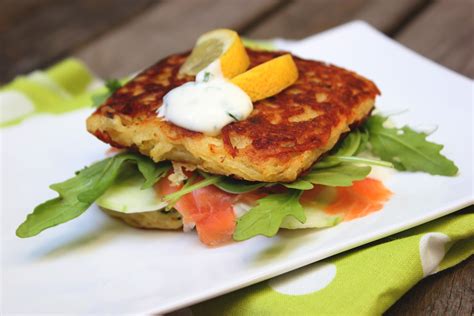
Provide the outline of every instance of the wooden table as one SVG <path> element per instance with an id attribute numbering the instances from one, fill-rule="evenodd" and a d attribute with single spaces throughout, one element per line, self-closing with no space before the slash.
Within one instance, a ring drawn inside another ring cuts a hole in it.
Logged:
<path id="1" fill-rule="evenodd" d="M 267 0 L 189 0 L 167 1 L 137 0 L 93 0 L 71 1 L 49 0 L 1 0 L 0 5 L 0 83 L 8 82 L 16 75 L 49 65 L 67 56 L 73 55 L 82 59 L 99 75 L 105 78 L 122 76 L 142 68 L 171 53 L 192 47 L 196 38 L 205 31 L 219 27 L 231 28 L 248 37 L 259 38 L 286 37 L 298 39 L 355 19 L 365 20 L 399 42 L 437 62 L 469 77 L 474 78 L 474 0 L 427 1 L 423 0 L 303 0 L 299 1 Z M 455 267 L 424 279 L 388 310 L 386 315 L 471 315 L 474 310 L 474 257 Z M 460 212 L 473 212 L 474 208 L 470 207 Z"/>

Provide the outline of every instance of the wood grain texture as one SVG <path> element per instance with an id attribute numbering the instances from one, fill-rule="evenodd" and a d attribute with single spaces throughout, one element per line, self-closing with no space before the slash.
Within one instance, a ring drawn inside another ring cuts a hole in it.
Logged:
<path id="1" fill-rule="evenodd" d="M 224 27 L 239 30 L 259 19 L 263 14 L 280 4 L 275 0 L 261 0 L 257 1 L 249 0 L 232 1 L 226 0 L 205 0 L 193 1 L 177 0 L 163 2 L 124 26 L 105 35 L 100 39 L 76 52 L 75 56 L 81 58 L 99 75 L 107 77 L 120 77 L 145 67 L 170 54 L 192 48 L 198 36 L 207 31 L 215 28 Z"/>
<path id="2" fill-rule="evenodd" d="M 304 0 L 292 2 L 281 10 L 266 19 L 251 29 L 245 34 L 257 38 L 262 38 L 283 37 L 299 39 L 356 19 L 364 20 L 376 27 L 383 32 L 390 33 L 401 23 L 414 12 L 418 10 L 428 3 L 426 0 L 399 0 L 395 1 L 389 0 L 353 0 L 349 1 L 343 0 L 320 0 L 316 1 Z"/>
<path id="3" fill-rule="evenodd" d="M 154 3 L 154 0 L 100 0 L 63 1 L 57 0 L 35 1 L 27 0 L 23 1 L 3 0 L 0 4 L 0 41 L 1 45 L 0 54 L 0 82 L 8 81 L 18 74 L 27 72 L 40 67 L 44 67 L 64 57 L 68 56 L 72 48 L 76 47 L 96 37 L 103 32 L 121 23 Z"/>
<path id="4" fill-rule="evenodd" d="M 0 32 L 5 32 L 12 28 L 15 23 L 21 19 L 18 18 L 22 17 L 24 18 L 35 14 L 36 11 L 42 7 L 45 7 L 53 5 L 55 0 L 44 0 L 40 1 L 36 0 L 24 0 L 20 1 L 16 0 L 2 0 L 0 3 Z"/>
<path id="5" fill-rule="evenodd" d="M 435 2 L 404 28 L 396 37 L 398 41 L 425 56 L 471 78 L 474 78 L 474 0 L 445 0 Z"/>

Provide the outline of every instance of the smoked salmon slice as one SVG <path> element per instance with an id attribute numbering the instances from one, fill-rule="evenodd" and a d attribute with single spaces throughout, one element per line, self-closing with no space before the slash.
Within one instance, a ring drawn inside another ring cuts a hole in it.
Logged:
<path id="1" fill-rule="evenodd" d="M 236 219 L 233 208 L 233 204 L 236 200 L 238 196 L 234 194 L 227 193 L 211 185 L 206 187 L 198 189 L 181 197 L 173 207 L 183 216 L 183 223 L 188 225 L 194 223 L 199 237 L 202 242 L 209 246 L 215 246 L 223 244 L 232 240 L 232 235 L 235 229 Z M 166 178 L 162 178 L 155 187 L 161 195 L 165 195 L 178 191 L 182 186 L 175 186 Z"/>
<path id="2" fill-rule="evenodd" d="M 267 193 L 257 191 L 240 194 L 229 194 L 212 185 L 203 188 L 197 189 L 181 197 L 173 207 L 183 216 L 183 222 L 185 226 L 195 225 L 200 241 L 209 246 L 217 246 L 231 241 L 236 225 L 236 216 L 234 212 L 233 204 L 237 202 L 243 202 L 254 206 L 257 200 L 267 195 Z M 392 194 L 380 181 L 370 178 L 359 181 L 355 181 L 351 187 L 329 187 L 317 185 L 311 190 L 305 191 L 300 200 L 303 205 L 314 202 L 319 202 L 324 212 L 330 215 L 340 215 L 346 221 L 367 215 L 373 212 L 380 210 Z M 173 185 L 166 176 L 156 184 L 155 188 L 159 194 L 166 195 L 179 191 L 183 185 Z"/>
<path id="3" fill-rule="evenodd" d="M 385 187 L 381 181 L 367 177 L 366 179 L 354 182 L 352 186 L 346 187 L 336 187 L 336 199 L 323 209 L 329 214 L 342 214 L 346 221 L 365 216 L 382 208 L 384 203 L 391 197 L 392 192 Z"/>

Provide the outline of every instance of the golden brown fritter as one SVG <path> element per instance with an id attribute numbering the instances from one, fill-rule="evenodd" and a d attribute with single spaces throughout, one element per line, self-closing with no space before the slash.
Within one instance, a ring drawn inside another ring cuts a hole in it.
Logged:
<path id="1" fill-rule="evenodd" d="M 163 96 L 170 90 L 195 78 L 178 76 L 178 70 L 187 57 L 187 53 L 171 56 L 160 61 L 143 72 L 113 94 L 87 121 L 88 130 L 102 140 L 114 146 L 137 149 L 143 154 L 151 157 L 154 161 L 171 160 L 195 164 L 199 169 L 216 174 L 221 174 L 253 181 L 286 182 L 295 180 L 300 173 L 307 169 L 323 154 L 332 148 L 342 134 L 350 130 L 350 126 L 363 120 L 373 108 L 376 95 L 380 93 L 374 83 L 350 71 L 325 63 L 293 57 L 300 73 L 297 82 L 277 95 L 254 103 L 254 110 L 247 119 L 226 125 L 219 136 L 210 136 L 184 129 L 157 117 L 156 112 L 161 105 Z M 283 52 L 268 52 L 248 50 L 252 67 L 283 54 Z"/>

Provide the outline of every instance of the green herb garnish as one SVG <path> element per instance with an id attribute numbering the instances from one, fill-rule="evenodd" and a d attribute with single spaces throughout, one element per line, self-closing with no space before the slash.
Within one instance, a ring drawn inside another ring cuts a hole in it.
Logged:
<path id="1" fill-rule="evenodd" d="M 119 80 L 115 79 L 111 79 L 106 81 L 105 85 L 106 91 L 92 96 L 92 105 L 93 107 L 97 107 L 101 105 L 117 90 L 121 87 L 122 87 L 122 83 Z"/>
<path id="2" fill-rule="evenodd" d="M 229 112 L 226 113 L 235 121 L 239 121 L 239 119 L 233 114 Z"/>

